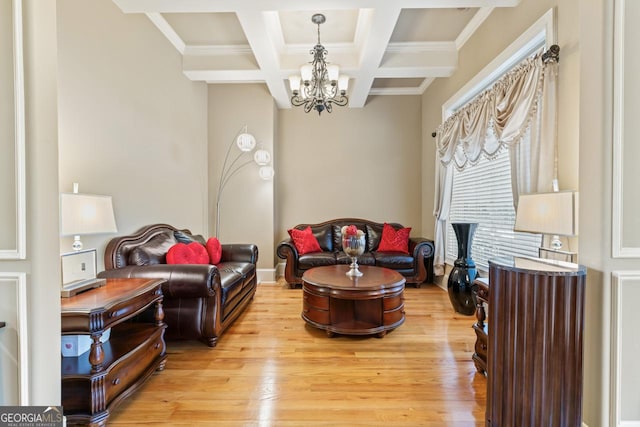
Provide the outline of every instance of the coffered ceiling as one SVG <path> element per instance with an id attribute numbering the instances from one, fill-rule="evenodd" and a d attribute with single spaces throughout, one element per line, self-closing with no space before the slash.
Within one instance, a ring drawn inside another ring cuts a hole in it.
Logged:
<path id="1" fill-rule="evenodd" d="M 287 76 L 298 73 L 300 66 L 311 60 L 310 50 L 317 41 L 317 26 L 310 21 L 313 13 L 323 13 L 328 20 L 320 27 L 321 42 L 328 50 L 328 61 L 340 66 L 340 72 L 349 76 L 349 107 L 363 107 L 369 95 L 421 94 L 435 78 L 451 76 L 457 66 L 458 51 L 495 7 L 515 7 L 521 0 L 113 0 L 124 13 L 144 13 L 183 57 L 183 73 L 192 80 L 213 84 L 246 83 L 265 83 L 280 109 L 291 107 Z"/>

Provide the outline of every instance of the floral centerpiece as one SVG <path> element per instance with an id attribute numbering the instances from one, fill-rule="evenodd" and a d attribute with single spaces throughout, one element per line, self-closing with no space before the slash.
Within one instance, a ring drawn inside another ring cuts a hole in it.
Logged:
<path id="1" fill-rule="evenodd" d="M 366 241 L 364 232 L 360 230 L 354 225 L 343 226 L 341 230 L 343 251 L 351 258 L 350 270 L 346 274 L 351 277 L 359 277 L 363 275 L 363 273 L 359 271 L 358 267 L 357 258 L 363 254 L 365 249 Z"/>

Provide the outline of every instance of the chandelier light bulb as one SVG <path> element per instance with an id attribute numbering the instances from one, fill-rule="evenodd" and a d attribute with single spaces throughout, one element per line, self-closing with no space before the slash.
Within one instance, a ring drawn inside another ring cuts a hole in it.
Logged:
<path id="1" fill-rule="evenodd" d="M 309 64 L 307 64 L 301 67 L 301 77 L 303 81 L 307 84 L 306 82 L 308 82 L 312 80 L 313 67 Z"/>
<path id="2" fill-rule="evenodd" d="M 338 79 L 338 86 L 339 90 L 343 92 L 343 93 L 347 91 L 349 82 L 349 76 L 345 75 L 340 75 Z"/>
<path id="3" fill-rule="evenodd" d="M 339 67 L 336 65 L 328 65 L 327 68 L 328 76 L 330 81 L 334 82 L 338 80 L 339 76 Z"/>
<path id="4" fill-rule="evenodd" d="M 297 75 L 293 75 L 289 77 L 289 83 L 292 93 L 298 92 L 300 89 L 301 81 L 301 77 Z"/>

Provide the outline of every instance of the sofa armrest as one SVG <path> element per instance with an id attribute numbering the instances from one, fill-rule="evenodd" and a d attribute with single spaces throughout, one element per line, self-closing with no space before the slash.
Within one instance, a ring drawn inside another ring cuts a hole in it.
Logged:
<path id="1" fill-rule="evenodd" d="M 253 264 L 257 264 L 258 258 L 258 247 L 254 244 L 223 244 L 222 246 L 221 262 L 244 262 Z"/>
<path id="2" fill-rule="evenodd" d="M 409 251 L 413 256 L 415 258 L 428 258 L 434 256 L 434 245 L 433 241 L 425 238 L 419 237 L 409 238 Z"/>
<path id="3" fill-rule="evenodd" d="M 128 266 L 104 271 L 99 273 L 97 277 L 104 278 L 148 278 L 163 279 L 167 281 L 162 285 L 162 290 L 165 297 L 176 298 L 198 298 L 214 296 L 217 292 L 221 292 L 220 274 L 216 266 L 205 264 L 154 264 L 156 265 L 134 266 Z"/>
<path id="4" fill-rule="evenodd" d="M 286 239 L 279 243 L 277 250 L 277 255 L 283 259 L 287 259 L 291 258 L 296 260 L 299 256 L 296 248 L 291 239 Z"/>

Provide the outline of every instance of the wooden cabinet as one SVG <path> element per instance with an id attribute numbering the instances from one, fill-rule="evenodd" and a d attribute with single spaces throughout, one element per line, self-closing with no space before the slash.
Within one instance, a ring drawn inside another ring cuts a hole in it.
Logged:
<path id="1" fill-rule="evenodd" d="M 90 350 L 76 357 L 62 357 L 62 404 L 68 425 L 105 425 L 112 409 L 134 392 L 152 373 L 163 369 L 166 361 L 165 328 L 161 286 L 164 280 L 146 279 L 108 279 L 105 286 L 61 300 L 62 322 L 61 327 L 63 335 L 90 335 L 92 341 Z M 154 319 L 150 322 L 133 322 L 131 319 L 154 305 Z M 101 343 L 101 335 L 111 327 L 110 338 L 105 343 Z"/>
<path id="2" fill-rule="evenodd" d="M 583 375 L 583 316 L 586 269 L 579 265 L 536 259 L 514 258 L 509 262 L 501 263 L 489 262 L 489 301 L 490 319 L 488 323 L 487 392 L 486 426 L 581 426 Z"/>

